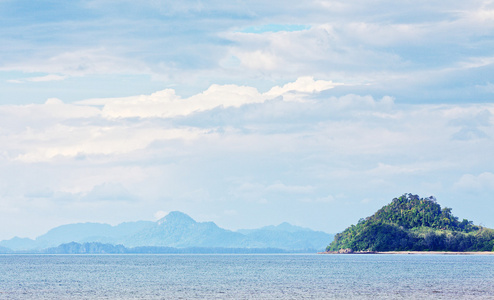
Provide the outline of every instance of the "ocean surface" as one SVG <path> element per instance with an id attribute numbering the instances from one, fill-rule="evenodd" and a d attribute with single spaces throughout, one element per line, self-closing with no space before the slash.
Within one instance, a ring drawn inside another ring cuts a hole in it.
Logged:
<path id="1" fill-rule="evenodd" d="M 379 254 L 357 255 L 308 255 L 0 255 L 0 299 L 494 299 L 494 255 L 395 255 Z"/>

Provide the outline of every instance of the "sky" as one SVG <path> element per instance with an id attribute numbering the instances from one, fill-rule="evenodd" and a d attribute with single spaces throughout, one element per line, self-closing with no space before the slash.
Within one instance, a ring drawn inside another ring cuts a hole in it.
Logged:
<path id="1" fill-rule="evenodd" d="M 396 197 L 408 192 L 423 197 L 435 196 L 441 205 L 453 208 L 454 215 L 494 228 L 494 1 L 402 1 L 380 0 L 330 1 L 320 0 L 294 1 L 190 0 L 178 1 L 156 0 L 129 1 L 123 0 L 0 0 L 0 240 L 16 236 L 33 238 L 56 226 L 79 222 L 101 222 L 115 225 L 125 221 L 156 220 L 174 210 L 185 212 L 198 221 L 212 221 L 226 229 L 255 228 L 285 222 L 334 234 L 370 215 Z"/>

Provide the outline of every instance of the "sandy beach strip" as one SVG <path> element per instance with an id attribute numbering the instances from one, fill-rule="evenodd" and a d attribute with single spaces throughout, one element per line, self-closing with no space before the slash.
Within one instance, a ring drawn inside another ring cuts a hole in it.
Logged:
<path id="1" fill-rule="evenodd" d="M 464 252 L 457 252 L 437 251 L 390 251 L 388 252 L 374 252 L 377 254 L 426 254 L 453 255 L 494 255 L 494 252 L 492 251 Z"/>
<path id="2" fill-rule="evenodd" d="M 476 255 L 494 255 L 494 251 L 489 251 L 467 252 L 458 252 L 436 251 L 380 251 L 374 251 L 370 252 L 356 252 L 348 253 L 326 252 L 320 252 L 317 254 L 401 254 L 422 255 Z"/>

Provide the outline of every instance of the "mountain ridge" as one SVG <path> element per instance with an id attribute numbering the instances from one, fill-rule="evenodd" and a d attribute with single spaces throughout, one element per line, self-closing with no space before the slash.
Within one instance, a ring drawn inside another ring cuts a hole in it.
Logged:
<path id="1" fill-rule="evenodd" d="M 44 234 L 32 239 L 15 237 L 9 240 L 0 241 L 0 246 L 15 251 L 39 250 L 57 247 L 63 244 L 77 243 L 81 244 L 88 243 L 96 243 L 116 245 L 121 245 L 128 248 L 143 247 L 204 248 L 276 248 L 290 251 L 294 250 L 309 249 L 314 250 L 323 249 L 332 238 L 331 234 L 300 227 L 285 223 L 276 226 L 272 225 L 257 229 L 233 231 L 219 227 L 213 222 L 197 222 L 185 213 L 177 211 L 173 211 L 155 222 L 151 221 L 124 222 L 114 226 L 102 223 L 78 223 L 62 225 L 51 229 Z"/>

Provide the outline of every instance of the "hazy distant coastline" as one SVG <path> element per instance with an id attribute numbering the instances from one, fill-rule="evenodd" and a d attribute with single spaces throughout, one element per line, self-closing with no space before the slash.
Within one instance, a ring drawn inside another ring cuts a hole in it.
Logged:
<path id="1" fill-rule="evenodd" d="M 128 222 L 113 226 L 108 224 L 92 223 L 83 223 L 63 225 L 52 229 L 45 234 L 34 239 L 15 237 L 9 240 L 0 241 L 0 253 L 36 253 L 73 254 L 136 253 L 315 253 L 324 249 L 327 244 L 333 239 L 334 235 L 284 223 L 275 226 L 271 225 L 256 229 L 248 229 L 233 231 L 221 228 L 212 222 L 197 222 L 183 212 L 174 211 L 156 222 L 146 221 Z"/>
<path id="2" fill-rule="evenodd" d="M 80 255 L 89 254 L 279 254 L 302 253 L 316 253 L 317 249 L 295 249 L 291 250 L 276 248 L 234 248 L 212 247 L 188 247 L 184 248 L 166 247 L 160 247 L 146 246 L 129 248 L 122 245 L 117 245 L 97 243 L 81 243 L 71 242 L 54 247 L 45 249 L 35 250 L 13 251 L 8 249 L 0 252 L 0 254 L 82 254 Z"/>

